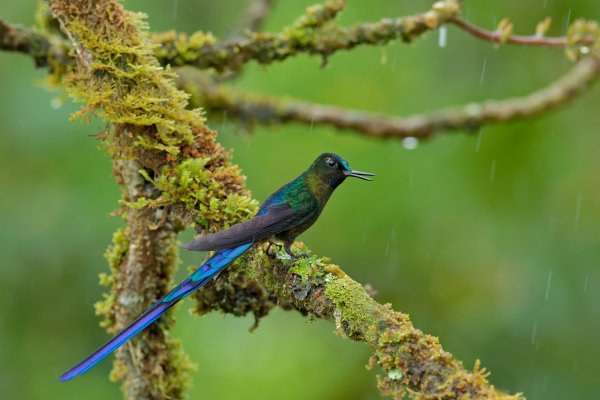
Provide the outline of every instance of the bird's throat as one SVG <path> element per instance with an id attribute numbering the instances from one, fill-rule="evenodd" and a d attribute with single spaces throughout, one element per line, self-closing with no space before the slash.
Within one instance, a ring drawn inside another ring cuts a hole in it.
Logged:
<path id="1" fill-rule="evenodd" d="M 333 192 L 341 182 L 330 182 L 325 180 L 321 177 L 314 174 L 307 174 L 305 177 L 306 186 L 317 201 L 321 209 L 324 207 Z"/>

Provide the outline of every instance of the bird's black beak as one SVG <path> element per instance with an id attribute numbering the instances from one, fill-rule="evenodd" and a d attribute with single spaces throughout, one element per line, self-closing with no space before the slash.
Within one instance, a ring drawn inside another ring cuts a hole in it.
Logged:
<path id="1" fill-rule="evenodd" d="M 368 181 L 372 181 L 373 179 L 367 177 L 371 176 L 375 176 L 375 174 L 366 172 L 356 171 L 346 171 L 344 172 L 347 177 L 355 177 L 364 180 Z"/>

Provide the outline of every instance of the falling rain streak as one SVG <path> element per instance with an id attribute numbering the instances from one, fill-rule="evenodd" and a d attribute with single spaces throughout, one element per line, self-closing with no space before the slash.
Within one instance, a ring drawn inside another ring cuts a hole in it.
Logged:
<path id="1" fill-rule="evenodd" d="M 490 182 L 494 182 L 496 171 L 496 159 L 493 159 L 492 161 L 490 173 Z"/>
<path id="2" fill-rule="evenodd" d="M 565 23 L 565 29 L 567 29 L 568 28 L 570 23 L 571 15 L 572 10 L 570 8 L 569 11 L 568 11 Z"/>
<path id="3" fill-rule="evenodd" d="M 534 320 L 533 325 L 531 337 L 531 345 L 534 346 L 536 342 L 537 333 L 538 323 L 539 322 L 535 321 Z"/>
<path id="4" fill-rule="evenodd" d="M 584 293 L 588 292 L 587 291 L 588 285 L 589 275 L 586 275 L 584 279 L 583 292 Z"/>
<path id="5" fill-rule="evenodd" d="M 173 0 L 172 17 L 174 19 L 175 19 L 178 13 L 178 8 L 179 0 Z"/>
<path id="6" fill-rule="evenodd" d="M 487 59 L 484 59 L 483 64 L 482 70 L 480 78 L 480 84 L 483 84 L 484 80 L 485 73 L 486 69 Z"/>
<path id="7" fill-rule="evenodd" d="M 553 273 L 551 269 L 549 272 L 547 283 L 545 295 L 545 299 L 546 301 L 549 297 L 550 290 L 551 286 L 552 276 Z"/>
<path id="8" fill-rule="evenodd" d="M 224 110 L 223 113 L 222 124 L 221 129 L 221 133 L 224 132 L 225 125 L 227 121 L 227 110 Z"/>
<path id="9" fill-rule="evenodd" d="M 480 127 L 477 138 L 475 150 L 475 153 L 478 153 L 480 149 L 483 132 L 483 127 Z"/>

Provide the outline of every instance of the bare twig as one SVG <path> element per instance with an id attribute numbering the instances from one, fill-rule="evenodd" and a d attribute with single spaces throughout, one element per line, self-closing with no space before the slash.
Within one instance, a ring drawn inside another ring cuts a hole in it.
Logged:
<path id="1" fill-rule="evenodd" d="M 547 37 L 539 34 L 527 36 L 508 34 L 500 30 L 494 31 L 490 31 L 482 28 L 464 19 L 458 17 L 449 21 L 463 30 L 480 39 L 495 43 L 505 43 L 517 45 L 556 47 L 563 47 L 569 44 L 569 40 L 567 36 L 555 37 Z M 581 39 L 580 44 L 585 45 L 591 45 L 595 40 L 594 38 L 586 37 Z"/>

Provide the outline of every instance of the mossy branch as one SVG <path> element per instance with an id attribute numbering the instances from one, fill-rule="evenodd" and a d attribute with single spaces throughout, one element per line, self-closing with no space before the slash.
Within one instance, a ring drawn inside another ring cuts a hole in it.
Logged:
<path id="1" fill-rule="evenodd" d="M 256 125 L 270 125 L 294 122 L 312 126 L 321 125 L 358 132 L 367 136 L 381 139 L 415 137 L 423 139 L 428 138 L 437 133 L 456 131 L 474 131 L 481 126 L 496 123 L 505 123 L 511 120 L 536 116 L 567 104 L 575 99 L 582 93 L 590 89 L 600 75 L 600 52 L 595 52 L 578 62 L 565 74 L 547 86 L 524 96 L 498 100 L 487 100 L 404 117 L 397 117 L 327 105 L 249 93 L 226 84 L 221 84 L 208 74 L 191 68 L 181 68 L 177 70 L 179 87 L 191 94 L 190 103 L 195 107 L 201 107 L 214 115 L 226 111 L 230 119 L 239 120 L 244 127 L 251 128 Z"/>
<path id="2" fill-rule="evenodd" d="M 358 282 L 354 281 L 336 265 L 329 263 L 327 259 L 313 256 L 292 263 L 284 252 L 268 253 L 265 244 L 251 253 L 229 270 L 226 275 L 193 295 L 199 301 L 195 312 L 202 314 L 216 310 L 237 315 L 253 313 L 257 319 L 265 315 L 274 307 L 297 310 L 306 315 L 331 321 L 335 324 L 337 334 L 351 340 L 368 344 L 374 350 L 368 367 L 380 366 L 383 372 L 378 377 L 378 387 L 383 395 L 398 399 L 409 397 L 417 399 L 521 399 L 522 395 L 508 395 L 496 390 L 487 380 L 487 374 L 477 361 L 473 370 L 468 370 L 448 352 L 444 351 L 437 338 L 423 333 L 413 326 L 408 315 L 393 310 L 390 305 L 377 303 Z M 295 251 L 308 252 L 302 243 L 296 242 Z"/>
<path id="3" fill-rule="evenodd" d="M 187 110 L 187 95 L 174 87 L 173 74 L 160 67 L 145 36 L 146 27 L 141 15 L 125 11 L 119 2 L 111 0 L 48 0 L 51 10 L 76 52 L 63 81 L 71 97 L 86 104 L 74 117 L 96 115 L 108 122 L 108 126 L 100 137 L 113 160 L 113 171 L 122 191 L 120 212 L 126 226 L 118 232 L 107 254 L 112 274 L 101 279 L 110 288 L 103 301 L 97 304 L 97 311 L 106 318 L 102 324 L 111 333 L 121 330 L 173 286 L 171 278 L 178 262 L 176 234 L 198 216 L 203 227 L 209 230 L 216 230 L 252 214 L 256 205 L 243 189 L 244 179 L 236 168 L 229 163 L 229 155 L 214 141 L 215 133 L 207 128 L 198 110 Z M 178 342 L 165 334 L 174 321 L 168 315 L 118 350 L 112 377 L 123 381 L 124 395 L 130 399 L 183 399 L 190 365 Z M 167 193 L 161 192 L 176 187 Z"/>
<path id="4" fill-rule="evenodd" d="M 424 33 L 435 29 L 456 17 L 460 10 L 460 2 L 456 0 L 442 0 L 434 4 L 431 10 L 424 13 L 369 23 L 363 23 L 348 27 L 341 27 L 333 24 L 333 20 L 345 5 L 345 0 L 328 0 L 323 4 L 309 7 L 304 15 L 300 17 L 290 26 L 279 33 L 265 33 L 249 32 L 247 38 L 223 42 L 209 34 L 198 32 L 190 36 L 173 32 L 155 35 L 153 39 L 159 46 L 156 52 L 158 59 L 164 64 L 175 66 L 189 65 L 199 68 L 212 68 L 218 71 L 238 70 L 248 62 L 253 60 L 261 64 L 268 64 L 286 59 L 297 54 L 304 53 L 322 56 L 325 64 L 329 55 L 342 50 L 348 50 L 360 45 L 382 45 L 397 39 L 409 42 Z"/>
<path id="5" fill-rule="evenodd" d="M 574 60 L 583 58 L 582 62 L 549 86 L 525 96 L 500 100 L 491 100 L 404 117 L 399 117 L 313 103 L 250 94 L 218 83 L 219 79 L 213 79 L 204 73 L 180 70 L 180 87 L 192 94 L 192 104 L 210 111 L 227 111 L 229 116 L 238 119 L 248 127 L 258 124 L 276 124 L 294 122 L 313 125 L 322 124 L 355 131 L 375 138 L 410 137 L 427 138 L 436 133 L 457 130 L 473 130 L 485 124 L 505 122 L 517 118 L 527 118 L 549 111 L 574 99 L 598 79 L 600 29 L 595 21 L 578 20 L 573 23 L 564 37 L 545 37 L 550 24 L 550 19 L 538 23 L 535 36 L 514 36 L 512 24 L 505 18 L 495 31 L 487 31 L 459 18 L 459 1 L 446 1 L 435 3 L 431 11 L 394 20 L 383 20 L 377 23 L 357 25 L 342 32 L 339 27 L 330 28 L 336 16 L 345 7 L 345 1 L 332 1 L 310 8 L 278 37 L 310 30 L 314 31 L 310 43 L 301 48 L 286 42 L 289 49 L 282 53 L 260 45 L 266 34 L 248 33 L 258 39 L 258 43 L 249 38 L 220 42 L 208 35 L 196 34 L 189 39 L 169 33 L 155 36 L 163 45 L 153 50 L 162 63 L 186 64 L 189 60 L 201 59 L 204 67 L 212 66 L 218 70 L 237 70 L 246 62 L 256 57 L 266 63 L 304 51 L 327 48 L 327 55 L 339 47 L 326 47 L 342 38 L 345 43 L 354 45 L 383 43 L 390 38 L 389 33 L 394 32 L 405 38 L 414 38 L 428 27 L 432 29 L 445 22 L 450 22 L 480 39 L 498 43 L 543 46 L 563 46 L 568 56 Z M 0 47 L 8 50 L 30 53 L 38 66 L 48 66 L 60 77 L 68 64 L 68 46 L 61 38 L 0 21 Z M 271 1 L 256 1 L 260 15 L 265 13 Z M 175 146 L 166 145 L 166 149 L 177 151 Z"/>

